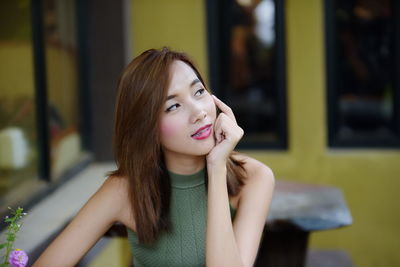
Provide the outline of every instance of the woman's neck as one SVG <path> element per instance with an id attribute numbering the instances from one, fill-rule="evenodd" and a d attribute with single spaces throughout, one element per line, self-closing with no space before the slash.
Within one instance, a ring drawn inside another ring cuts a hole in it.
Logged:
<path id="1" fill-rule="evenodd" d="M 206 160 L 206 156 L 194 156 L 180 155 L 176 155 L 164 154 L 165 162 L 167 169 L 172 172 L 177 174 L 188 175 L 195 173 L 199 171 L 205 167 Z"/>

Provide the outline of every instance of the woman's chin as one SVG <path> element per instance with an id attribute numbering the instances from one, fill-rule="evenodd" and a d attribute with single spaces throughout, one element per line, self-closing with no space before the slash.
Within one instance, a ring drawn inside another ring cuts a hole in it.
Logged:
<path id="1" fill-rule="evenodd" d="M 209 142 L 208 142 L 200 147 L 197 151 L 203 156 L 207 156 L 215 146 L 215 141 L 213 140 Z"/>
<path id="2" fill-rule="evenodd" d="M 180 143 L 179 147 L 169 148 L 169 149 L 164 147 L 163 150 L 164 153 L 168 153 L 172 152 L 172 153 L 185 155 L 190 156 L 207 156 L 210 152 L 215 146 L 215 141 L 216 140 L 212 139 L 206 142 L 191 144 L 187 144 L 183 146 Z"/>

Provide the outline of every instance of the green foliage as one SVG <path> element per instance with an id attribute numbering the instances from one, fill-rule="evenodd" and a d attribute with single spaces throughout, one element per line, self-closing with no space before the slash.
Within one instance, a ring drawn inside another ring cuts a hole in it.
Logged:
<path id="1" fill-rule="evenodd" d="M 23 212 L 23 208 L 18 207 L 15 211 L 9 207 L 9 209 L 11 212 L 10 216 L 6 216 L 5 221 L 8 225 L 6 235 L 6 242 L 1 244 L 0 245 L 0 250 L 5 249 L 6 250 L 3 263 L 0 263 L 0 267 L 7 267 L 9 266 L 8 262 L 8 258 L 13 248 L 14 241 L 16 240 L 17 232 L 20 230 L 21 226 L 18 222 L 26 213 Z"/>

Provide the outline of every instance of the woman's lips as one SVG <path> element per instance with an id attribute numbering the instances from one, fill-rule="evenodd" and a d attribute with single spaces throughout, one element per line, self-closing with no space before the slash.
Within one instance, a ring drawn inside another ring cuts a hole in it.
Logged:
<path id="1" fill-rule="evenodd" d="M 193 138 L 197 140 L 200 140 L 208 138 L 211 135 L 212 131 L 212 124 L 209 124 L 197 130 L 196 133 L 191 136 Z"/>

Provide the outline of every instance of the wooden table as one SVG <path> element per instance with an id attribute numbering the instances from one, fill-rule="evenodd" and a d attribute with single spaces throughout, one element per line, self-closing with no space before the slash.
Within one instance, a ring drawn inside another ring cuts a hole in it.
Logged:
<path id="1" fill-rule="evenodd" d="M 282 181 L 277 181 L 275 190 L 268 217 L 266 221 L 266 226 L 255 266 L 270 266 L 279 267 L 304 266 L 306 257 L 309 234 L 314 231 L 328 230 L 350 225 L 352 222 L 352 218 L 341 191 L 335 187 L 314 185 Z"/>

